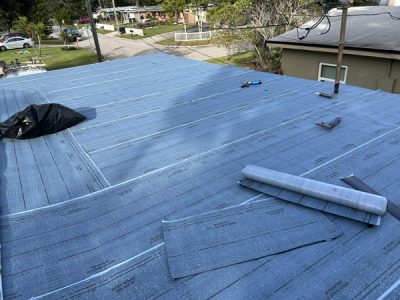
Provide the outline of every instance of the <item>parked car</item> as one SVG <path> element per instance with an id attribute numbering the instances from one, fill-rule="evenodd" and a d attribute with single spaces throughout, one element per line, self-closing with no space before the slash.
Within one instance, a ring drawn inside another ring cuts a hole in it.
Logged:
<path id="1" fill-rule="evenodd" d="M 13 37 L 22 37 L 28 39 L 29 39 L 29 38 L 28 34 L 20 32 L 13 32 L 9 33 L 6 33 L 1 36 L 0 37 L 0 42 L 4 42 L 7 39 Z"/>
<path id="2" fill-rule="evenodd" d="M 34 41 L 33 40 L 29 38 L 19 37 L 9 37 L 5 39 L 3 40 L 5 41 L 0 42 L 0 51 L 3 51 L 11 49 L 26 48 L 33 47 L 34 43 Z"/>
<path id="3" fill-rule="evenodd" d="M 82 38 L 81 34 L 77 29 L 73 28 L 67 28 L 62 31 L 66 32 L 71 39 L 71 40 L 75 41 L 77 40 L 81 40 Z"/>
<path id="4" fill-rule="evenodd" d="M 80 17 L 79 22 L 81 24 L 86 24 L 90 22 L 90 20 L 88 16 L 83 16 L 85 17 Z"/>

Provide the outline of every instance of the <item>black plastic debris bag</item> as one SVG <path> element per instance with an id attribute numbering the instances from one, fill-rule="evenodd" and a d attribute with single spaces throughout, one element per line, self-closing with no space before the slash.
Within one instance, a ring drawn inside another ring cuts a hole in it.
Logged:
<path id="1" fill-rule="evenodd" d="M 8 119 L 0 124 L 0 138 L 23 139 L 33 138 L 58 132 L 73 126 L 85 120 L 85 116 L 71 109 L 60 104 L 50 103 L 51 104 L 34 105 L 30 105 L 23 110 L 13 115 Z"/>

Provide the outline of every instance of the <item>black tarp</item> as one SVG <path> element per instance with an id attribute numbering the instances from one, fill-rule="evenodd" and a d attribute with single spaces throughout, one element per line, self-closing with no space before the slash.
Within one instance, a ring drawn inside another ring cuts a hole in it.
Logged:
<path id="1" fill-rule="evenodd" d="M 23 110 L 13 115 L 5 121 L 0 123 L 0 138 L 27 139 L 58 132 L 73 126 L 85 120 L 85 116 L 71 109 L 60 104 L 50 103 L 51 104 L 34 105 L 30 105 Z"/>

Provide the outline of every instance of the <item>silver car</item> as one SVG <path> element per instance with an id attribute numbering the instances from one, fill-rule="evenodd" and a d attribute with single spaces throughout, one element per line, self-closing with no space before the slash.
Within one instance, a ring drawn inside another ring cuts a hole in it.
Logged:
<path id="1" fill-rule="evenodd" d="M 0 51 L 4 51 L 9 49 L 28 48 L 33 47 L 34 43 L 34 41 L 33 40 L 29 38 L 19 37 L 10 37 L 6 39 L 3 40 L 5 41 L 0 42 Z"/>

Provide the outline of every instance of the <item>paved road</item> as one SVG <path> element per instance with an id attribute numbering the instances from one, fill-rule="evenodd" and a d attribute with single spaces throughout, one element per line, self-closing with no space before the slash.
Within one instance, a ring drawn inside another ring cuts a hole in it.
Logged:
<path id="1" fill-rule="evenodd" d="M 186 57 L 191 59 L 204 60 L 217 57 L 226 56 L 228 53 L 226 49 L 215 46 L 188 47 L 166 46 L 155 44 L 155 42 L 160 40 L 165 39 L 165 35 L 136 40 L 131 40 L 117 37 L 112 34 L 107 34 L 105 35 L 99 34 L 99 41 L 102 53 L 107 59 L 113 59 L 122 58 L 151 53 L 160 52 L 164 52 Z M 80 47 L 90 48 L 94 50 L 93 38 L 84 37 L 83 39 L 79 44 Z"/>

